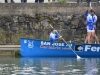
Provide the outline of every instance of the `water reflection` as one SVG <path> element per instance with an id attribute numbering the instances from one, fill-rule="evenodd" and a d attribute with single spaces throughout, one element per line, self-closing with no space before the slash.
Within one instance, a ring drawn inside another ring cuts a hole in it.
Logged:
<path id="1" fill-rule="evenodd" d="M 100 59 L 98 58 L 87 58 L 80 60 L 75 59 L 77 58 L 21 58 L 21 65 L 22 69 L 27 68 L 25 69 L 30 68 L 31 70 L 30 69 L 31 73 L 31 74 L 40 75 L 45 75 L 43 74 L 48 75 L 67 75 L 65 74 L 70 75 L 99 75 L 100 69 L 99 70 L 100 65 L 99 67 L 100 63 L 99 65 Z"/>
<path id="2" fill-rule="evenodd" d="M 85 59 L 85 68 L 86 72 L 85 75 L 100 75 L 98 74 L 99 70 L 99 66 L 98 68 L 99 64 L 99 63 L 100 62 L 96 61 L 100 59 L 95 59 L 91 58 L 93 59 Z"/>
<path id="3" fill-rule="evenodd" d="M 0 75 L 100 75 L 100 58 L 86 58 L 79 60 L 78 60 L 75 58 L 52 58 L 54 57 L 50 58 L 41 58 L 37 57 L 39 58 L 31 57 L 32 58 L 28 57 L 25 57 L 21 58 L 0 58 Z"/>

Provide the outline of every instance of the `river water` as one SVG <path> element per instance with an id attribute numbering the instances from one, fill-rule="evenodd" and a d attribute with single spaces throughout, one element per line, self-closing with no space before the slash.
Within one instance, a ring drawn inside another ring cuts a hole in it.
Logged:
<path id="1" fill-rule="evenodd" d="M 85 58 L 79 59 L 73 58 L 53 57 L 49 58 L 51 57 L 40 57 L 42 58 L 38 57 L 23 57 L 19 58 L 11 57 L 0 57 L 0 75 L 100 75 L 100 58 Z"/>

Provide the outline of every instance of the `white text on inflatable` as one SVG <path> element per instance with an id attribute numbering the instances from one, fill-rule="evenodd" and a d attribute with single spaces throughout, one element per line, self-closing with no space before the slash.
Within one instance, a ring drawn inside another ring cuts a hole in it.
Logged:
<path id="1" fill-rule="evenodd" d="M 91 50 L 93 52 L 99 52 L 100 51 L 100 47 L 93 46 L 89 45 L 85 45 L 85 51 Z"/>

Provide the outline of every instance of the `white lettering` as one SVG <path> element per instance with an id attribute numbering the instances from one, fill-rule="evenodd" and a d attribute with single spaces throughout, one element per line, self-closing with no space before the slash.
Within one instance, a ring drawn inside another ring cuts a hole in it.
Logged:
<path id="1" fill-rule="evenodd" d="M 95 52 L 96 50 L 97 52 L 97 47 L 91 47 L 91 51 Z"/>
<path id="2" fill-rule="evenodd" d="M 100 51 L 100 47 L 97 47 L 97 52 L 99 52 Z"/>
<path id="3" fill-rule="evenodd" d="M 41 45 L 50 45 L 50 42 L 41 41 Z"/>
<path id="4" fill-rule="evenodd" d="M 99 52 L 100 51 L 100 47 L 93 46 L 89 45 L 85 45 L 85 50 L 84 51 L 92 50 L 90 51 L 94 52 Z"/>
<path id="5" fill-rule="evenodd" d="M 64 43 L 54 43 L 51 45 L 56 46 L 64 46 Z"/>
<path id="6" fill-rule="evenodd" d="M 85 51 L 91 50 L 90 49 L 91 45 L 85 45 Z"/>
<path id="7" fill-rule="evenodd" d="M 72 44 L 66 44 L 66 46 L 70 46 L 71 48 Z"/>

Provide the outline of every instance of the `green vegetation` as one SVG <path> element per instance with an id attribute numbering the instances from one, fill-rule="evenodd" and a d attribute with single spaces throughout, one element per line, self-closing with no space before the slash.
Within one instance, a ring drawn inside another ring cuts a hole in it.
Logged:
<path id="1" fill-rule="evenodd" d="M 9 17 L 6 15 L 3 16 L 4 20 L 5 20 Z"/>
<path id="2" fill-rule="evenodd" d="M 15 57 L 21 57 L 20 50 L 16 50 L 15 53 Z"/>
<path id="3" fill-rule="evenodd" d="M 66 0 L 58 0 L 59 3 L 66 3 L 68 1 Z"/>
<path id="4" fill-rule="evenodd" d="M 40 15 L 38 17 L 40 21 L 44 18 L 42 17 L 44 16 Z"/>

